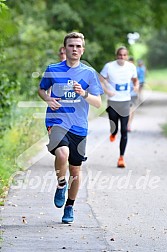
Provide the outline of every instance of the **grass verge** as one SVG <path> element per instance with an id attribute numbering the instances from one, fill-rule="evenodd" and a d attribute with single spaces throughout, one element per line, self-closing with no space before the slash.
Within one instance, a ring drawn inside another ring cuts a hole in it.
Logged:
<path id="1" fill-rule="evenodd" d="M 167 69 L 162 69 L 158 70 L 151 70 L 147 72 L 146 81 L 147 85 L 151 90 L 156 91 L 163 92 L 167 92 Z"/>
<path id="2" fill-rule="evenodd" d="M 1 159 L 0 166 L 0 205 L 4 205 L 4 200 L 8 192 L 9 187 L 11 178 L 16 171 L 23 170 L 26 168 L 22 162 L 21 166 L 17 161 L 19 156 L 23 153 L 42 138 L 46 133 L 43 119 L 34 119 L 33 114 L 41 112 L 41 109 L 27 108 L 22 109 L 16 108 L 13 112 L 13 117 L 12 122 L 10 128 L 3 132 L 3 135 L 0 140 L 0 161 Z M 35 155 L 39 152 L 38 147 L 33 149 L 33 154 L 31 151 L 26 158 L 29 159 L 31 158 L 30 155 Z"/>
<path id="3" fill-rule="evenodd" d="M 153 91 L 163 92 L 167 93 L 167 69 L 161 69 L 157 70 L 154 70 L 148 71 L 146 79 L 146 89 L 151 89 Z M 162 126 L 163 133 L 167 138 L 167 122 L 163 125 Z"/>

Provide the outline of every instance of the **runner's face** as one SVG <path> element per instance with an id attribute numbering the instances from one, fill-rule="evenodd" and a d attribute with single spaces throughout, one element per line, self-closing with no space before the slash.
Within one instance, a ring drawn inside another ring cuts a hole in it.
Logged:
<path id="1" fill-rule="evenodd" d="M 119 51 L 117 55 L 117 63 L 122 66 L 123 66 L 126 60 L 128 60 L 128 53 L 126 49 L 123 49 L 119 50 Z"/>
<path id="2" fill-rule="evenodd" d="M 79 60 L 81 57 L 84 51 L 83 43 L 81 39 L 79 38 L 71 38 L 67 39 L 66 45 L 65 50 L 66 48 L 66 55 L 67 59 L 72 60 Z"/>
<path id="3" fill-rule="evenodd" d="M 61 61 L 62 61 L 66 59 L 66 55 L 64 50 L 62 48 L 59 53 L 60 62 Z"/>
<path id="4" fill-rule="evenodd" d="M 117 56 L 117 59 L 127 60 L 128 59 L 128 55 L 127 50 L 123 49 L 121 50 L 119 50 L 119 52 Z"/>

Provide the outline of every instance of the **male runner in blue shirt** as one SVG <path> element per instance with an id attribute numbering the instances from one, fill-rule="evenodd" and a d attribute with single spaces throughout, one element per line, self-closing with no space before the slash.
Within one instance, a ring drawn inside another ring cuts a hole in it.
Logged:
<path id="1" fill-rule="evenodd" d="M 48 130 L 49 138 L 48 150 L 54 155 L 56 156 L 55 161 L 55 168 L 58 181 L 58 186 L 55 193 L 54 201 L 55 205 L 59 208 L 63 206 L 65 202 L 65 195 L 67 187 L 66 177 L 67 167 L 67 162 L 69 163 L 70 181 L 68 188 L 68 196 L 64 210 L 64 214 L 62 218 L 62 222 L 67 223 L 72 223 L 74 218 L 73 213 L 73 207 L 79 187 L 80 181 L 80 169 L 82 162 L 86 160 L 85 156 L 86 138 L 88 130 L 88 116 L 89 104 L 99 108 L 101 105 L 101 95 L 103 91 L 99 80 L 94 69 L 80 62 L 80 58 L 84 52 L 85 43 L 83 34 L 75 32 L 73 32 L 66 35 L 64 39 L 64 48 L 66 55 L 66 60 L 56 64 L 52 64 L 48 66 L 42 79 L 38 91 L 39 95 L 48 105 L 46 113 L 46 126 Z M 49 96 L 46 91 L 51 87 L 51 96 Z"/>

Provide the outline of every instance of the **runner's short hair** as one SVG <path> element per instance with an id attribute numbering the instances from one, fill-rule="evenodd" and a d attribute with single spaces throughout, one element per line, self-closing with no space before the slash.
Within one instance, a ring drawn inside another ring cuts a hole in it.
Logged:
<path id="1" fill-rule="evenodd" d="M 61 46 L 59 49 L 59 50 L 58 54 L 61 55 L 61 54 L 65 54 L 64 50 L 64 46 Z"/>
<path id="2" fill-rule="evenodd" d="M 72 38 L 80 38 L 82 40 L 83 48 L 85 45 L 84 35 L 82 33 L 76 32 L 70 32 L 72 33 L 67 34 L 64 39 L 64 48 L 66 46 L 67 40 L 67 39 Z"/>
<path id="3" fill-rule="evenodd" d="M 124 46 L 120 46 L 120 47 L 116 49 L 116 57 L 118 55 L 121 50 L 126 50 L 128 53 L 128 49 Z"/>

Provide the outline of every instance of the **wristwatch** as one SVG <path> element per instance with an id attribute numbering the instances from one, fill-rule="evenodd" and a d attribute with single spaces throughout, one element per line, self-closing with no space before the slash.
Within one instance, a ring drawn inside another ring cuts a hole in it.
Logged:
<path id="1" fill-rule="evenodd" d="M 88 96 L 88 92 L 89 91 L 85 90 L 85 95 L 83 97 L 85 100 Z"/>

